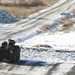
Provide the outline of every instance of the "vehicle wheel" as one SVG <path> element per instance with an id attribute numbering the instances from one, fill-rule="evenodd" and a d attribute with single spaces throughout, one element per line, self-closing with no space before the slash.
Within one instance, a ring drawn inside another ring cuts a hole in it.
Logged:
<path id="1" fill-rule="evenodd" d="M 2 60 L 3 59 L 0 59 L 0 63 Z"/>
<path id="2" fill-rule="evenodd" d="M 0 58 L 0 62 L 2 62 L 3 58 L 1 56 Z"/>
<path id="3" fill-rule="evenodd" d="M 18 55 L 14 55 L 12 60 L 13 62 L 17 62 L 20 58 Z"/>
<path id="4" fill-rule="evenodd" d="M 13 57 L 12 60 L 12 62 L 16 62 L 16 57 Z"/>

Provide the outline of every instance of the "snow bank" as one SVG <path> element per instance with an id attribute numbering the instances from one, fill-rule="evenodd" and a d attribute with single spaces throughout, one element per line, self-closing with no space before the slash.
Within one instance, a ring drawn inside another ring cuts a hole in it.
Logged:
<path id="1" fill-rule="evenodd" d="M 43 34 L 45 33 L 35 36 L 32 38 L 28 40 L 26 40 L 19 44 L 26 47 L 30 47 L 41 44 L 46 44 L 51 46 L 55 49 L 59 49 L 63 50 L 61 49 L 66 50 L 74 50 L 75 48 L 75 44 L 74 39 L 75 41 L 75 34 L 74 36 L 75 32 L 75 31 L 69 33 L 65 33 L 61 32 L 63 33 L 60 32 L 56 34 L 50 35 L 47 33 L 48 34 Z M 35 40 L 35 41 L 34 42 L 34 40 Z"/>
<path id="2" fill-rule="evenodd" d="M 17 21 L 18 20 L 14 17 L 13 17 L 4 11 L 2 10 L 0 10 L 0 23 L 9 23 Z"/>

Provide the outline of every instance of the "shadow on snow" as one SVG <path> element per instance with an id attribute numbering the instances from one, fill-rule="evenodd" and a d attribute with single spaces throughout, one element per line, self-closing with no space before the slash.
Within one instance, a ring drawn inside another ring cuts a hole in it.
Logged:
<path id="1" fill-rule="evenodd" d="M 34 60 L 20 60 L 16 62 L 8 62 L 6 63 L 16 65 L 25 66 L 48 66 L 49 64 L 47 62 Z"/>

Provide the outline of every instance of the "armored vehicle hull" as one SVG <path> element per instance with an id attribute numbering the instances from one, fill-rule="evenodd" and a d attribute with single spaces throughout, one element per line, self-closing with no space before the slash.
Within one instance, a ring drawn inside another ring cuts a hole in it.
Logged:
<path id="1" fill-rule="evenodd" d="M 15 46 L 11 48 L 1 48 L 0 46 L 0 61 L 10 61 L 14 62 L 19 60 L 20 58 L 20 47 L 19 46 Z"/>

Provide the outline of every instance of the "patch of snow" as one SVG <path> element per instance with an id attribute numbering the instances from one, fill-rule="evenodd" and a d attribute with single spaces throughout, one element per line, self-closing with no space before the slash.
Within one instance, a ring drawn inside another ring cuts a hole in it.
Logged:
<path id="1" fill-rule="evenodd" d="M 44 48 L 46 47 L 42 48 L 38 48 L 32 49 L 34 48 L 27 48 L 29 49 L 26 48 L 22 49 L 21 52 L 21 59 L 27 60 L 32 59 L 30 60 L 43 61 L 47 62 L 52 63 L 50 62 L 55 63 L 55 62 L 59 63 L 63 62 L 68 63 L 75 63 L 75 52 L 73 51 L 68 51 L 64 50 L 66 51 L 60 50 L 56 51 L 58 50 L 50 48 Z"/>
<path id="2" fill-rule="evenodd" d="M 74 50 L 75 48 L 75 41 L 74 43 L 75 35 L 74 37 L 75 32 L 74 30 L 74 32 L 66 33 L 60 33 L 60 32 L 57 34 L 51 35 L 47 34 L 43 34 L 45 33 L 35 36 L 28 40 L 26 40 L 19 44 L 22 45 L 27 46 L 28 45 L 32 47 L 32 46 L 40 44 L 47 44 L 52 46 L 53 48 L 58 49 L 63 49 Z M 72 39 L 71 40 L 71 38 L 72 38 Z M 34 40 L 35 40 L 35 41 L 34 42 Z M 33 43 L 30 43 L 31 42 Z"/>

